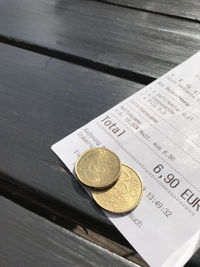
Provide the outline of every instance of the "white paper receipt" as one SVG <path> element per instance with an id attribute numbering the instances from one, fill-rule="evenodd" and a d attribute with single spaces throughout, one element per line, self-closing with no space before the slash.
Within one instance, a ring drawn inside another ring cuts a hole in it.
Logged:
<path id="1" fill-rule="evenodd" d="M 87 149 L 95 147 L 106 147 L 116 153 L 123 163 L 135 169 L 142 179 L 144 187 L 143 197 L 137 208 L 125 216 L 115 216 L 105 212 L 108 217 L 130 243 L 147 262 L 151 266 L 155 267 L 166 266 L 182 266 L 190 257 L 200 245 L 200 52 L 189 59 L 160 78 L 112 108 L 51 147 L 54 151 L 72 172 L 78 156 Z"/>

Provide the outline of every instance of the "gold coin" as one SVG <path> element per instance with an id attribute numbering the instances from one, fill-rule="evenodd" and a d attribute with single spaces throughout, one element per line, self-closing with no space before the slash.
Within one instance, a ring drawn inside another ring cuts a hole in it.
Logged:
<path id="1" fill-rule="evenodd" d="M 88 150 L 81 155 L 78 159 L 75 166 L 75 171 L 78 178 L 82 183 L 86 185 L 91 187 L 100 189 L 105 188 L 113 184 L 118 178 L 120 174 L 121 170 L 121 165 L 120 160 L 116 154 L 109 150 L 105 148 L 94 148 L 89 150 Z"/>
<path id="2" fill-rule="evenodd" d="M 115 213 L 124 213 L 129 211 L 135 208 L 138 204 L 141 199 L 142 195 L 143 188 L 142 187 L 142 183 L 139 176 L 138 175 L 134 170 L 127 166 L 123 164 L 121 166 L 121 173 L 117 182 L 111 187 L 107 189 L 99 191 L 95 190 L 91 191 L 93 197 L 97 204 L 106 210 Z"/>

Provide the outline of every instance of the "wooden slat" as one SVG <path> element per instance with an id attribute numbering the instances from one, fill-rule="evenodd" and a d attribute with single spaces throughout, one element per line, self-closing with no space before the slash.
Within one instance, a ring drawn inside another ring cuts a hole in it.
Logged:
<path id="1" fill-rule="evenodd" d="M 199 248 L 196 252 L 191 258 L 185 265 L 184 267 L 199 267 L 200 265 L 200 250 Z"/>
<path id="2" fill-rule="evenodd" d="M 41 51 L 63 58 L 65 56 L 71 60 L 76 60 L 80 59 L 81 64 L 90 64 L 100 66 L 104 68 L 108 67 L 114 71 L 120 73 L 124 72 L 131 77 L 137 74 L 149 77 L 157 78 L 158 77 L 199 50 L 199 41 L 200 37 L 199 24 L 194 22 L 181 20 L 179 19 L 116 6 L 96 1 L 82 0 L 67 0 L 63 1 L 51 0 L 9 0 L 5 1 L 0 1 L 0 39 L 14 44 L 19 45 L 39 51 L 41 47 L 47 49 Z"/>
<path id="3" fill-rule="evenodd" d="M 6 45 L 0 43 L 0 148 L 0 186 L 6 183 L 20 188 L 22 197 L 27 194 L 31 197 L 40 202 L 44 201 L 48 209 L 53 209 L 61 215 L 97 231 L 122 241 L 122 237 L 96 205 L 83 190 L 69 171 L 65 170 L 57 157 L 50 148 L 53 144 L 122 100 L 138 90 L 142 85 L 121 79 L 82 67 Z"/>
<path id="4" fill-rule="evenodd" d="M 4 184 L 4 191 L 7 185 L 12 185 L 15 196 L 17 194 L 15 187 L 19 188 L 22 196 L 29 195 L 28 201 L 37 201 L 38 206 L 59 214 L 63 218 L 69 219 L 90 228 L 122 243 L 125 242 L 123 238 L 83 190 L 68 171 L 64 169 L 61 163 L 50 149 L 52 144 L 115 104 L 139 89 L 142 85 L 117 78 L 68 63 L 53 59 L 30 52 L 0 44 L 0 130 L 0 187 Z M 7 211 L 7 207 L 0 202 L 0 210 Z M 193 264 L 199 263 L 197 254 L 192 260 Z M 18 214 L 17 219 L 25 217 Z M 19 249 L 14 242 L 13 248 Z M 7 229 L 6 234 L 11 230 Z M 2 217 L 0 213 L 0 222 Z"/>
<path id="5" fill-rule="evenodd" d="M 40 217 L 1 197 L 0 198 L 0 266 L 13 267 L 19 266 L 22 267 L 33 267 L 37 266 L 44 267 L 50 266 L 54 267 L 79 266 L 136 266 L 135 264 L 90 242 L 85 240 L 62 228 L 57 226 L 50 222 Z"/>
<path id="6" fill-rule="evenodd" d="M 135 0 L 103 0 L 102 2 L 112 3 L 115 4 L 127 7 L 135 8 L 138 9 L 157 13 L 162 14 L 179 17 L 185 19 L 190 19 L 196 21 L 200 21 L 200 4 L 199 0 L 189 0 L 191 1 L 185 0 Z"/>

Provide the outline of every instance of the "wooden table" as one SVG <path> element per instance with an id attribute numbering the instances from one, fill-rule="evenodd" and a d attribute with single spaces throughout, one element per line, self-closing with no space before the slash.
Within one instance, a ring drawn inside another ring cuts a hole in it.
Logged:
<path id="1" fill-rule="evenodd" d="M 124 258 L 125 254 L 117 255 L 73 234 L 79 224 L 87 231 L 98 233 L 128 248 L 127 242 L 87 195 L 62 163 L 50 149 L 51 145 L 132 94 L 180 63 L 199 50 L 200 30 L 200 2 L 196 0 L 186 1 L 182 0 L 142 0 L 110 0 L 102 1 L 80 0 L 0 0 L 0 147 L 0 235 L 0 266 L 7 266 L 134 266 L 134 264 Z M 187 264 L 187 266 L 200 266 L 200 255 L 198 251 Z M 146 266 L 141 260 L 139 265 Z"/>

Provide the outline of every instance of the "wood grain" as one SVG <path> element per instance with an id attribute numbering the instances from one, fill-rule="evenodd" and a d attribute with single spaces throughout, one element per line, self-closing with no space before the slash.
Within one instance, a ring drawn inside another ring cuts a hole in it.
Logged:
<path id="1" fill-rule="evenodd" d="M 108 237 L 121 243 L 125 243 L 121 235 L 113 226 L 92 200 L 88 196 L 67 169 L 64 169 L 62 164 L 50 149 L 51 145 L 74 130 L 128 96 L 140 89 L 142 85 L 121 79 L 85 68 L 20 49 L 0 44 L 0 115 L 0 148 L 0 188 L 9 189 L 12 185 L 13 199 L 20 195 L 30 201 L 30 205 L 35 204 L 38 208 L 50 210 L 52 214 L 85 226 Z M 193 265 L 199 263 L 199 253 L 192 258 Z M 7 209 L 0 203 L 2 210 Z M 13 248 L 18 248 L 15 242 Z"/>
<path id="2" fill-rule="evenodd" d="M 118 73 L 125 72 L 129 77 L 133 76 L 142 75 L 145 77 L 157 78 L 186 59 L 199 50 L 199 40 L 200 36 L 199 27 L 199 23 L 164 16 L 147 12 L 111 5 L 97 1 L 83 0 L 8 0 L 6 1 L 0 1 L 0 40 L 16 45 L 35 50 L 49 55 L 76 61 L 88 65 L 100 67 L 104 69 L 108 68 Z"/>
<path id="3" fill-rule="evenodd" d="M 4 186 L 4 190 L 12 184 L 12 191 L 18 190 L 22 197 L 26 195 L 38 202 L 46 205 L 48 209 L 87 227 L 116 239 L 120 242 L 124 239 L 96 205 L 89 197 L 67 169 L 65 170 L 61 162 L 49 147 L 53 144 L 130 95 L 143 86 L 138 84 L 65 62 L 6 45 L 0 43 L 0 130 L 0 186 Z"/>
<path id="4" fill-rule="evenodd" d="M 0 265 L 8 267 L 33 267 L 38 266 L 43 267 L 86 266 L 136 266 L 135 264 L 88 241 L 60 227 L 29 211 L 24 209 L 0 196 Z"/>
<path id="5" fill-rule="evenodd" d="M 200 22 L 200 2 L 197 0 L 193 0 L 189 1 L 185 0 L 167 0 L 169 1 L 163 0 L 133 0 L 135 1 L 129 0 L 104 0 L 101 2 L 104 2 L 116 4 L 122 6 L 129 7 L 141 10 L 162 14 L 169 16 L 173 16 L 178 17 L 184 19 L 188 19 Z"/>

